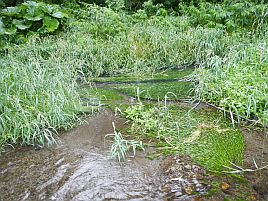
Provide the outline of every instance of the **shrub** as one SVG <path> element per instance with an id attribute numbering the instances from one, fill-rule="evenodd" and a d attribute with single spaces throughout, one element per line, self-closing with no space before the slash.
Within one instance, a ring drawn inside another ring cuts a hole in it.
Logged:
<path id="1" fill-rule="evenodd" d="M 41 34 L 54 32 L 60 28 L 69 16 L 68 13 L 56 5 L 51 5 L 43 3 L 37 3 L 32 1 L 28 1 L 20 5 L 13 7 L 8 7 L 1 10 L 0 25 L 0 35 L 9 35 L 22 34 L 26 34 L 30 31 L 36 31 Z"/>
<path id="2" fill-rule="evenodd" d="M 268 18 L 268 4 L 256 4 L 249 1 L 226 1 L 225 3 L 219 4 L 214 4 L 206 2 L 202 2 L 197 6 L 193 5 L 189 6 L 186 4 L 180 4 L 180 12 L 184 15 L 190 16 L 192 24 L 196 26 L 200 25 L 212 28 L 218 27 L 225 28 L 229 31 L 236 31 L 239 29 L 253 30 L 257 30 L 262 29 L 266 22 Z"/>

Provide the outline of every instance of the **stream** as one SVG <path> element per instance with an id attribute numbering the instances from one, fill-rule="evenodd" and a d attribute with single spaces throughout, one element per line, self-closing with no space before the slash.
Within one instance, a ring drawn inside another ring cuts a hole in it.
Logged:
<path id="1" fill-rule="evenodd" d="M 58 143 L 48 148 L 22 146 L 10 147 L 0 156 L 0 201 L 53 200 L 59 201 L 116 200 L 146 201 L 169 200 L 199 201 L 204 200 L 224 200 L 224 196 L 226 192 L 221 192 L 209 198 L 203 196 L 213 189 L 212 183 L 220 178 L 214 176 L 192 161 L 189 157 L 176 155 L 162 156 L 151 161 L 147 156 L 155 152 L 155 149 L 151 147 L 146 148 L 145 151 L 138 151 L 135 157 L 128 157 L 126 161 L 120 163 L 109 158 L 109 152 L 112 141 L 105 135 L 113 133 L 112 121 L 114 122 L 117 129 L 127 128 L 126 119 L 116 116 L 110 109 L 100 109 L 102 110 L 98 113 L 86 118 L 83 124 L 65 133 L 60 133 L 57 140 Z M 267 150 L 268 140 L 263 133 L 253 132 L 244 128 L 243 132 L 248 136 L 245 139 L 248 146 L 245 152 L 245 162 L 248 168 L 253 166 L 251 162 L 253 155 L 259 164 L 265 164 L 268 160 L 268 152 Z M 267 169 L 262 172 L 257 172 L 254 174 L 245 174 L 246 178 L 250 180 L 253 187 L 249 187 L 252 192 L 252 197 L 247 200 L 267 200 L 268 196 L 268 173 Z M 225 177 L 219 181 L 227 181 Z M 248 188 L 243 190 L 248 192 Z M 257 145 L 259 149 L 255 149 Z"/>
<path id="2" fill-rule="evenodd" d="M 135 158 L 129 158 L 125 163 L 119 163 L 108 158 L 109 152 L 109 140 L 105 140 L 105 135 L 113 132 L 112 122 L 115 122 L 116 127 L 120 128 L 124 127 L 125 119 L 117 117 L 110 110 L 104 110 L 95 116 L 88 118 L 86 123 L 62 135 L 58 144 L 48 148 L 18 147 L 8 150 L 0 159 L 0 201 L 13 200 L 74 200 L 170 200 L 191 200 L 194 196 L 186 189 L 193 185 L 201 194 L 205 193 L 209 189 L 209 185 L 204 185 L 200 183 L 197 175 L 205 172 L 200 166 L 191 164 L 189 159 L 182 159 L 177 156 L 171 157 L 166 157 L 156 160 L 152 160 L 146 159 L 145 155 L 149 153 L 150 149 L 145 152 L 138 152 Z M 186 164 L 188 160 L 190 164 Z"/>

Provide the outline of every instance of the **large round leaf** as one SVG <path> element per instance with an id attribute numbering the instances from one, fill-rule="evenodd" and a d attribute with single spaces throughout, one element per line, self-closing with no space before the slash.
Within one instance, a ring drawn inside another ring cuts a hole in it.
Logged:
<path id="1" fill-rule="evenodd" d="M 43 4 L 40 6 L 43 11 L 44 12 L 50 14 L 52 13 L 55 7 L 55 6 L 47 4 Z"/>
<path id="2" fill-rule="evenodd" d="M 59 21 L 57 19 L 49 17 L 50 16 L 45 16 L 43 20 L 43 23 L 46 29 L 50 32 L 54 32 L 59 26 Z"/>
<path id="3" fill-rule="evenodd" d="M 8 7 L 4 9 L 2 9 L 1 14 L 7 16 L 14 16 L 19 14 L 21 10 L 19 7 Z"/>
<path id="4" fill-rule="evenodd" d="M 43 19 L 44 15 L 44 13 L 42 9 L 39 5 L 40 4 L 34 4 L 36 2 L 30 2 L 33 3 L 33 5 L 29 4 L 29 7 L 27 9 L 27 14 L 23 17 L 26 19 L 32 21 L 38 21 L 42 19 Z"/>
<path id="5" fill-rule="evenodd" d="M 38 21 L 42 19 L 43 19 L 44 16 L 43 12 L 42 14 L 34 16 L 29 14 L 25 15 L 24 18 L 31 21 Z"/>
<path id="6" fill-rule="evenodd" d="M 65 16 L 65 14 L 63 12 L 59 11 L 56 12 L 51 15 L 56 18 L 64 18 Z"/>
<path id="7" fill-rule="evenodd" d="M 18 28 L 18 29 L 23 30 L 27 29 L 31 27 L 32 23 L 24 20 L 21 20 L 13 19 L 12 23 Z"/>

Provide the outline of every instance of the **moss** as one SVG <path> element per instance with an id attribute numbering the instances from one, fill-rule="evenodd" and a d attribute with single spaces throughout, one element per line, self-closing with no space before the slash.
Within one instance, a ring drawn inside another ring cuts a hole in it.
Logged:
<path id="1" fill-rule="evenodd" d="M 137 84 L 113 86 L 112 88 L 116 89 L 120 92 L 128 95 L 134 97 L 138 96 L 143 99 L 156 100 L 160 99 L 161 100 L 165 99 L 166 94 L 168 96 L 168 100 L 177 100 L 182 99 L 188 97 L 192 95 L 191 89 L 193 88 L 193 84 L 189 82 L 165 82 L 161 83 L 155 83 Z M 139 89 L 139 92 L 136 91 Z M 138 95 L 136 94 L 139 93 Z"/>
<path id="2" fill-rule="evenodd" d="M 123 100 L 125 98 L 117 92 L 113 90 L 102 88 L 85 87 L 81 87 L 79 91 L 80 97 L 83 100 L 93 100 L 94 98 L 102 102 L 109 101 L 119 100 Z"/>
<path id="3" fill-rule="evenodd" d="M 222 171 L 224 166 L 230 166 L 230 161 L 236 164 L 241 165 L 243 161 L 243 154 L 244 148 L 243 137 L 241 133 L 237 130 L 233 130 L 222 132 L 218 129 L 214 128 L 215 129 L 203 129 L 200 134 L 202 136 L 198 140 L 185 146 L 184 147 L 184 151 L 190 155 L 193 159 L 210 170 L 215 171 Z"/>
<path id="4" fill-rule="evenodd" d="M 143 74 L 127 75 L 123 76 L 107 77 L 100 77 L 94 78 L 90 81 L 97 82 L 129 82 L 148 81 L 168 80 L 173 79 L 181 79 L 193 73 L 194 69 L 192 68 L 186 68 L 188 69 L 178 70 L 165 70 L 158 72 L 150 74 Z"/>

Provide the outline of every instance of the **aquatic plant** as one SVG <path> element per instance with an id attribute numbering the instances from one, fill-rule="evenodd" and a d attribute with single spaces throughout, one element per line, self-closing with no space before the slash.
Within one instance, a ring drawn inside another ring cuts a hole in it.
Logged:
<path id="1" fill-rule="evenodd" d="M 131 125 L 129 133 L 134 136 L 141 139 L 152 139 L 157 145 L 158 149 L 167 154 L 174 153 L 180 153 L 189 155 L 194 160 L 210 170 L 219 172 L 232 161 L 238 164 L 242 164 L 244 145 L 243 136 L 239 130 L 232 127 L 231 123 L 225 120 L 223 115 L 204 110 L 190 110 L 181 106 L 172 105 L 168 105 L 164 102 L 153 105 L 146 105 L 140 102 L 136 105 L 130 106 L 125 109 L 123 113 L 126 118 L 130 120 Z"/>
<path id="2" fill-rule="evenodd" d="M 137 149 L 141 149 L 144 150 L 144 147 L 142 141 L 131 140 L 127 140 L 123 138 L 121 133 L 117 131 L 116 130 L 114 122 L 112 122 L 114 133 L 105 135 L 105 139 L 107 137 L 113 137 L 113 143 L 111 147 L 110 154 L 110 158 L 115 159 L 117 159 L 119 162 L 124 161 L 125 161 L 129 151 L 132 150 L 133 154 L 133 158 L 135 156 L 136 152 Z"/>

